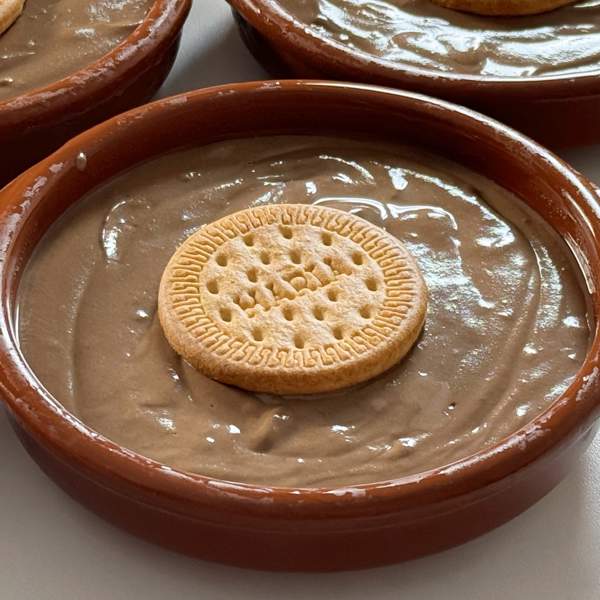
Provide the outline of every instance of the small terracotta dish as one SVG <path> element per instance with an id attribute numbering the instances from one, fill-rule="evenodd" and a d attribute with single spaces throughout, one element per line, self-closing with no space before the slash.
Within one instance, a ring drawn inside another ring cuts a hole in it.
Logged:
<path id="1" fill-rule="evenodd" d="M 236 84 L 187 93 L 132 110 L 78 136 L 0 191 L 0 241 L 4 259 L 0 264 L 0 386 L 10 419 L 25 447 L 43 470 L 74 498 L 116 525 L 154 542 L 197 557 L 248 567 L 283 570 L 332 570 L 364 568 L 410 559 L 463 543 L 513 518 L 551 490 L 568 472 L 594 435 L 600 410 L 599 352 L 600 348 L 600 243 L 599 196 L 592 184 L 551 153 L 508 128 L 468 109 L 410 93 L 366 86 L 324 82 L 292 81 Z M 181 147 L 240 137 L 314 132 L 399 139 L 445 155 L 509 189 L 540 214 L 563 236 L 576 256 L 589 290 L 594 327 L 587 358 L 570 386 L 543 414 L 493 447 L 448 466 L 396 480 L 337 489 L 265 487 L 233 483 L 181 472 L 147 459 L 109 441 L 71 415 L 43 389 L 21 355 L 16 332 L 15 297 L 23 270 L 44 233 L 61 214 L 90 190 L 137 163 Z M 84 151 L 88 164 L 83 170 L 77 156 Z"/>
<path id="2" fill-rule="evenodd" d="M 168 74 L 176 57 L 182 28 L 191 5 L 191 0 L 155 0 L 145 19 L 124 41 L 98 60 L 87 67 L 49 85 L 15 97 L 0 101 L 0 146 L 10 151 L 3 152 L 0 164 L 0 185 L 6 183 L 20 172 L 53 151 L 75 134 L 111 116 L 147 101 L 158 89 Z"/>
<path id="3" fill-rule="evenodd" d="M 233 9 L 242 38 L 254 56 L 274 77 L 304 77 L 350 81 L 389 86 L 436 96 L 471 107 L 494 117 L 552 147 L 600 143 L 600 68 L 585 73 L 538 76 L 521 76 L 508 78 L 441 72 L 383 60 L 358 51 L 351 46 L 318 35 L 284 11 L 276 0 L 228 0 Z"/>

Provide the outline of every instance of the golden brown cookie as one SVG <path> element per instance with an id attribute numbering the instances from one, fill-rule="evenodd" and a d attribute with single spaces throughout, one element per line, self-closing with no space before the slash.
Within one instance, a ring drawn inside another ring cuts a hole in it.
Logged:
<path id="1" fill-rule="evenodd" d="M 22 13 L 25 2 L 25 0 L 0 0 L 0 34 L 7 30 L 17 19 Z"/>
<path id="2" fill-rule="evenodd" d="M 537 14 L 547 12 L 573 3 L 577 0 L 432 0 L 433 2 L 446 8 L 482 15 L 491 16 L 519 16 Z"/>
<path id="3" fill-rule="evenodd" d="M 355 215 L 334 209 L 310 205 L 280 204 L 245 209 L 207 225 L 188 238 L 170 259 L 161 279 L 158 306 L 160 321 L 169 344 L 192 365 L 213 379 L 249 390 L 283 394 L 305 394 L 335 390 L 367 380 L 390 368 L 409 351 L 423 327 L 427 304 L 427 290 L 414 259 L 395 237 Z"/>

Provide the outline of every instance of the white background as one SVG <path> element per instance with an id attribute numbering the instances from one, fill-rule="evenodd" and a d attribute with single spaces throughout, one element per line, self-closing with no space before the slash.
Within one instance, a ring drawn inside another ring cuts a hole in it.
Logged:
<path id="1" fill-rule="evenodd" d="M 479 539 L 439 555 L 396 566 L 360 572 L 323 575 L 272 574 L 242 570 L 191 560 L 138 540 L 110 526 L 75 503 L 50 482 L 25 454 L 0 410 L 0 600 L 114 600 L 143 598 L 147 600 L 196 598 L 221 599 L 312 598 L 438 600 L 492 600 L 509 598 L 517 600 L 598 600 L 600 596 L 600 437 L 566 480 L 538 504 L 512 522 Z M 176 65 L 160 95 L 221 83 L 264 78 L 265 74 L 245 50 L 236 33 L 228 7 L 223 0 L 197 0 L 184 32 L 183 45 Z M 600 146 L 571 152 L 565 156 L 591 178 L 600 182 Z"/>

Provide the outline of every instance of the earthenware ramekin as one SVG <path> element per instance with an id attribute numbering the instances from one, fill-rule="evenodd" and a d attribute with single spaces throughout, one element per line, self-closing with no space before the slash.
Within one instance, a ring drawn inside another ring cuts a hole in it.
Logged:
<path id="1" fill-rule="evenodd" d="M 497 78 L 446 73 L 393 63 L 357 51 L 343 43 L 321 37 L 296 20 L 281 8 L 277 0 L 227 0 L 233 8 L 241 35 L 251 52 L 274 77 L 304 77 L 350 81 L 389 86 L 431 95 L 471 107 L 494 117 L 552 147 L 563 147 L 584 144 L 600 143 L 600 65 L 592 73 L 537 77 Z"/>
<path id="2" fill-rule="evenodd" d="M 95 62 L 51 84 L 12 98 L 0 101 L 0 148 L 4 149 L 0 163 L 0 186 L 57 148 L 74 135 L 107 118 L 145 102 L 156 92 L 168 74 L 176 57 L 182 28 L 191 6 L 191 0 L 155 0 L 144 20 L 125 40 Z"/>
<path id="3" fill-rule="evenodd" d="M 105 518 L 142 537 L 191 555 L 246 567 L 285 570 L 330 570 L 363 568 L 412 558 L 460 544 L 516 516 L 556 485 L 591 440 L 600 411 L 599 351 L 600 347 L 600 199 L 591 183 L 547 150 L 501 124 L 462 107 L 410 93 L 361 85 L 291 80 L 286 82 L 255 82 L 199 90 L 146 105 L 112 119 L 76 137 L 0 191 L 0 345 L 0 391 L 13 424 L 24 445 L 46 473 L 75 498 Z M 586 360 L 571 385 L 543 414 L 493 447 L 448 466 L 398 480 L 343 488 L 299 489 L 245 485 L 183 473 L 139 456 L 96 433 L 66 411 L 41 387 L 20 353 L 16 329 L 16 294 L 23 269 L 44 232 L 69 207 L 90 190 L 132 165 L 176 148 L 234 138 L 286 133 L 365 135 L 416 144 L 448 157 L 494 180 L 519 196 L 559 231 L 575 254 L 589 289 L 595 329 Z M 87 156 L 85 168 L 79 154 Z"/>

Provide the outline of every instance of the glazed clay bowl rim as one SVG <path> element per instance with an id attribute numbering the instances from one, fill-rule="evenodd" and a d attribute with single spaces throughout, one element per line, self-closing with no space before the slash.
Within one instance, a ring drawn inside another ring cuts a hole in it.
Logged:
<path id="1" fill-rule="evenodd" d="M 568 98 L 600 93 L 600 67 L 580 73 L 568 73 L 506 78 L 501 77 L 442 72 L 399 63 L 395 63 L 359 50 L 349 48 L 340 42 L 320 36 L 283 9 L 276 0 L 227 0 L 232 7 L 253 27 L 269 40 L 276 40 L 277 44 L 286 47 L 292 53 L 300 56 L 314 64 L 328 76 L 335 76 L 342 68 L 343 78 L 385 85 L 411 85 L 411 89 L 426 90 L 429 94 L 434 90 L 454 91 L 460 94 L 495 96 L 499 94 L 523 98 Z"/>
<path id="2" fill-rule="evenodd" d="M 565 194 L 578 199 L 575 212 L 590 246 L 588 254 L 579 260 L 585 275 L 587 258 L 600 256 L 600 209 L 596 188 L 564 162 L 534 142 L 494 120 L 457 105 L 413 93 L 357 84 L 293 80 L 235 84 L 199 90 L 160 100 L 124 113 L 80 134 L 42 162 L 29 169 L 0 192 L 0 251 L 6 259 L 0 262 L 0 392 L 16 422 L 53 455 L 90 478 L 148 504 L 158 505 L 164 510 L 219 520 L 227 527 L 232 514 L 251 519 L 272 519 L 273 526 L 291 519 L 317 522 L 327 518 L 350 527 L 354 516 L 389 516 L 458 497 L 469 492 L 493 494 L 494 484 L 516 475 L 522 467 L 570 442 L 575 432 L 584 433 L 600 409 L 600 300 L 594 286 L 589 294 L 594 306 L 595 330 L 586 358 L 569 388 L 538 417 L 494 446 L 452 464 L 396 480 L 367 484 L 322 488 L 269 487 L 231 482 L 175 470 L 113 443 L 75 418 L 44 390 L 20 353 L 15 325 L 16 313 L 14 300 L 19 274 L 23 269 L 19 247 L 28 244 L 26 232 L 38 226 L 40 214 L 54 188 L 77 171 L 77 156 L 83 147 L 97 166 L 103 182 L 119 171 L 103 166 L 101 156 L 106 155 L 152 129 L 157 140 L 164 136 L 156 121 L 164 128 L 194 114 L 213 115 L 213 107 L 243 107 L 256 112 L 261 102 L 304 101 L 309 98 L 319 106 L 333 99 L 332 110 L 341 104 L 358 106 L 361 111 L 374 106 L 386 111 L 391 107 L 411 116 L 418 114 L 431 122 L 467 128 L 471 146 L 479 147 L 482 138 L 501 145 L 509 161 L 518 156 L 557 174 Z M 235 131 L 226 133 L 220 139 L 240 137 Z M 219 122 L 216 127 L 226 130 L 228 124 Z M 52 222 L 61 215 L 51 215 Z M 261 134 L 270 135 L 266 127 Z"/>
<path id="3" fill-rule="evenodd" d="M 99 58 L 82 68 L 44 86 L 40 86 L 15 96 L 0 100 L 0 129 L 7 125 L 18 125 L 56 117 L 60 119 L 70 115 L 69 111 L 74 102 L 83 102 L 125 76 L 135 77 L 136 72 L 146 59 L 152 55 L 170 32 L 181 28 L 191 5 L 191 0 L 154 0 L 141 23 L 121 42 Z"/>

